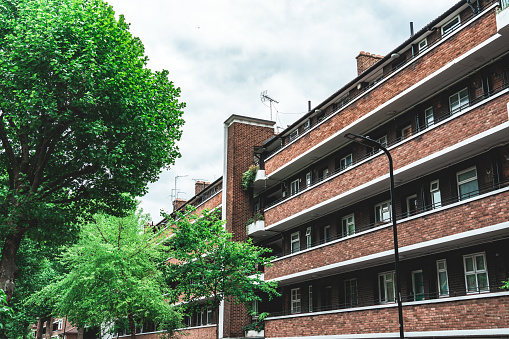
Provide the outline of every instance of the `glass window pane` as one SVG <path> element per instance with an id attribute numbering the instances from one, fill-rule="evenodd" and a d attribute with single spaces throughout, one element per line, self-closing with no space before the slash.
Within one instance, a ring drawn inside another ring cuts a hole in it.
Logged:
<path id="1" fill-rule="evenodd" d="M 392 282 L 387 282 L 387 301 L 393 301 L 395 300 L 394 291 L 394 283 Z"/>
<path id="2" fill-rule="evenodd" d="M 472 170 L 462 173 L 458 175 L 458 182 L 460 182 L 460 183 L 468 179 L 476 177 L 476 170 L 474 167 Z"/>
<path id="3" fill-rule="evenodd" d="M 476 180 L 463 184 L 460 185 L 460 192 L 461 198 L 467 198 L 472 197 L 478 195 L 478 184 L 477 180 Z"/>
<path id="4" fill-rule="evenodd" d="M 465 257 L 465 266 L 466 272 L 473 272 L 474 270 L 473 261 L 471 257 L 467 257 L 466 259 Z"/>
<path id="5" fill-rule="evenodd" d="M 481 273 L 477 275 L 478 282 L 480 291 L 484 291 L 488 290 L 488 283 L 487 274 L 485 273 Z"/>
<path id="6" fill-rule="evenodd" d="M 481 270 L 485 270 L 484 260 L 484 256 L 480 255 L 475 257 L 476 261 L 476 268 L 478 271 Z"/>
<path id="7" fill-rule="evenodd" d="M 472 292 L 478 291 L 477 290 L 476 276 L 473 274 L 471 274 L 466 276 L 467 280 L 467 291 Z"/>
<path id="8" fill-rule="evenodd" d="M 440 295 L 447 295 L 448 293 L 448 285 L 447 276 L 446 272 L 439 272 L 439 279 Z"/>

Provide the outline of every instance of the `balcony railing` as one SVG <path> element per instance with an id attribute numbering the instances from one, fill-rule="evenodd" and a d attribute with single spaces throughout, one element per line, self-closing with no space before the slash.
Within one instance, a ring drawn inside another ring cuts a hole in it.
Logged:
<path id="1" fill-rule="evenodd" d="M 317 312 L 351 309 L 380 305 L 395 304 L 395 300 L 389 301 L 379 299 L 362 301 L 352 297 L 349 303 L 333 303 L 329 300 L 330 304 L 318 306 L 313 306 L 311 312 L 308 305 L 301 305 L 301 311 L 297 312 L 293 312 L 289 309 L 274 312 L 270 312 L 268 321 L 270 321 L 270 317 L 275 317 L 300 314 L 309 314 L 309 316 L 313 316 Z M 446 294 L 441 294 L 437 292 L 426 293 L 415 295 L 413 293 L 409 294 L 402 294 L 402 301 L 407 302 L 442 299 L 447 300 L 448 298 L 459 297 L 477 294 L 485 294 L 502 292 L 501 288 L 503 285 L 500 281 L 508 278 L 498 274 L 493 281 L 499 282 L 493 286 L 479 288 L 475 291 L 458 290 L 450 291 Z"/>
<path id="2" fill-rule="evenodd" d="M 459 113 L 464 111 L 470 107 L 488 100 L 495 95 L 508 88 L 509 88 L 509 69 L 503 69 L 504 81 L 502 85 L 487 91 L 478 97 L 469 99 L 469 102 L 453 110 L 447 108 L 437 109 L 434 113 L 434 119 L 428 123 L 418 124 L 412 132 L 414 134 L 422 132 L 437 124 L 452 118 Z M 289 194 L 266 205 L 265 210 L 284 201 L 311 187 L 318 185 L 328 178 L 346 170 L 350 167 L 367 159 L 380 152 L 380 150 L 373 150 L 373 151 L 366 153 L 366 155 L 352 160 L 352 163 L 345 167 L 343 167 L 331 172 L 326 176 L 319 177 L 307 184 L 302 185 L 299 189 L 289 193 Z M 394 139 L 389 139 L 386 146 L 389 148 L 398 145 L 410 137 L 401 136 Z"/>
<path id="3" fill-rule="evenodd" d="M 503 10 L 507 8 L 508 6 L 509 8 L 509 0 L 500 0 L 500 4 L 501 10 Z"/>
<path id="4" fill-rule="evenodd" d="M 481 187 L 477 190 L 458 196 L 442 199 L 440 203 L 422 205 L 416 206 L 416 209 L 410 212 L 401 213 L 396 216 L 396 220 L 404 219 L 409 217 L 418 216 L 423 213 L 442 207 L 486 193 L 495 192 L 504 188 L 509 187 L 509 180 Z M 301 249 L 292 251 L 291 250 L 287 250 L 277 253 L 272 254 L 279 258 L 313 248 L 336 240 L 353 236 L 357 233 L 359 233 L 384 225 L 391 223 L 391 218 L 383 221 L 360 225 L 356 223 L 354 232 L 343 232 L 338 234 L 327 239 L 322 239 L 311 242 L 310 247 L 303 246 Z"/>
<path id="5" fill-rule="evenodd" d="M 279 145 L 273 150 L 266 155 L 265 159 L 270 158 L 281 150 L 287 145 L 299 140 L 305 133 L 323 122 L 328 117 L 337 114 L 341 111 L 357 98 L 363 96 L 365 93 L 385 79 L 389 77 L 398 70 L 410 62 L 426 50 L 430 49 L 439 42 L 445 38 L 449 37 L 455 31 L 464 25 L 469 23 L 470 19 L 482 12 L 486 8 L 499 1 L 496 0 L 490 0 L 476 13 L 471 13 L 456 26 L 446 35 L 437 37 L 434 41 L 428 41 L 427 46 L 423 48 L 418 52 L 410 56 L 404 61 L 389 71 L 385 72 L 382 76 L 372 83 L 363 88 L 357 93 L 349 98 L 347 102 L 332 110 L 325 113 L 315 122 L 310 124 L 306 129 L 303 134 L 296 138 L 285 137 L 283 145 Z M 502 9 L 505 8 L 503 3 L 508 3 L 509 0 L 500 0 Z"/>

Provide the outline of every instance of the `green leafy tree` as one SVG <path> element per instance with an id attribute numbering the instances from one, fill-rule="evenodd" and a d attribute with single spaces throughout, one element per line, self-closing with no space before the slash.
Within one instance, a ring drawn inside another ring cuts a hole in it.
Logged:
<path id="1" fill-rule="evenodd" d="M 130 34 L 128 25 L 122 16 L 117 20 L 111 7 L 101 0 L 1 0 L 0 8 L 0 245 L 2 249 L 0 263 L 0 287 L 6 292 L 8 302 L 12 296 L 17 272 L 16 256 L 22 239 L 27 236 L 38 241 L 58 241 L 73 233 L 72 222 L 79 214 L 106 210 L 112 214 L 120 215 L 134 206 L 133 197 L 145 194 L 147 183 L 156 180 L 162 167 L 171 165 L 180 155 L 175 143 L 181 136 L 183 103 L 177 101 L 181 90 L 168 81 L 168 71 L 154 72 L 146 67 L 147 60 L 142 42 Z"/>
<path id="2" fill-rule="evenodd" d="M 168 254 L 157 233 L 151 226 L 147 226 L 146 220 L 137 214 L 132 213 L 122 218 L 104 215 L 96 215 L 92 221 L 83 223 L 80 238 L 77 244 L 67 249 L 62 256 L 62 261 L 69 269 L 69 273 L 56 283 L 48 286 L 31 298 L 31 305 L 47 304 L 48 296 L 54 304 L 55 314 L 66 315 L 72 324 L 82 328 L 87 325 L 98 326 L 124 320 L 132 338 L 135 338 L 136 321 L 155 321 L 163 329 L 170 333 L 181 324 L 181 315 L 165 300 L 170 291 L 159 267 Z"/>
<path id="3" fill-rule="evenodd" d="M 168 266 L 169 274 L 169 279 L 176 287 L 174 291 L 174 299 L 180 296 L 191 307 L 204 298 L 208 298 L 210 305 L 214 308 L 216 322 L 219 317 L 219 306 L 222 300 L 246 304 L 249 308 L 254 300 L 261 301 L 261 294 L 266 294 L 269 298 L 278 294 L 276 291 L 277 283 L 264 281 L 258 268 L 262 265 L 269 265 L 272 258 L 265 256 L 271 250 L 254 246 L 249 238 L 246 242 L 236 242 L 232 240 L 232 235 L 226 232 L 224 227 L 225 221 L 221 220 L 219 212 L 205 210 L 199 215 L 193 214 L 193 209 L 189 208 L 185 213 L 179 213 L 172 229 L 174 235 L 168 238 L 168 244 L 173 251 L 174 261 Z M 219 327 L 216 326 L 216 337 L 219 338 Z"/>

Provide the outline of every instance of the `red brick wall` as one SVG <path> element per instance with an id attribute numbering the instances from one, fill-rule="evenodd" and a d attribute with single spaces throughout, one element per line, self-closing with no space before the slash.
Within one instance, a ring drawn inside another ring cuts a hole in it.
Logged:
<path id="1" fill-rule="evenodd" d="M 506 94 L 461 116 L 454 119 L 447 123 L 429 131 L 421 136 L 405 143 L 391 151 L 395 170 L 446 148 L 454 145 L 461 141 L 508 121 L 507 105 L 509 94 Z M 374 179 L 387 174 L 388 170 L 387 159 L 381 152 L 378 157 L 333 179 L 316 186 L 310 190 L 284 202 L 275 208 L 270 209 L 265 212 L 265 225 L 269 226 L 274 223 L 336 196 Z"/>
<path id="2" fill-rule="evenodd" d="M 506 328 L 509 321 L 509 296 L 491 298 L 428 304 L 416 306 L 403 306 L 404 328 L 405 332 L 426 331 L 444 331 Z M 276 337 L 286 337 L 372 333 L 399 333 L 397 307 L 372 310 L 358 311 L 303 317 L 299 317 L 275 320 L 267 320 L 265 327 L 265 337 L 269 338 Z"/>
<path id="3" fill-rule="evenodd" d="M 203 327 L 184 330 L 178 332 L 182 338 L 191 339 L 211 339 L 216 338 L 216 326 L 211 326 L 209 327 Z M 140 334 L 136 335 L 136 339 L 159 339 L 166 338 L 164 334 L 158 333 L 154 333 L 150 334 Z M 130 338 L 129 336 L 123 338 Z"/>
<path id="4" fill-rule="evenodd" d="M 441 44 L 406 68 L 346 108 L 340 113 L 332 117 L 326 122 L 309 132 L 309 137 L 299 139 L 271 158 L 266 161 L 265 167 L 266 175 L 271 173 L 318 143 L 329 137 L 339 130 L 347 126 L 381 105 L 442 67 L 459 56 L 470 50 L 489 38 L 497 32 L 495 11 L 492 11 L 468 27 L 457 33 L 446 42 Z"/>
<path id="5" fill-rule="evenodd" d="M 274 134 L 273 127 L 252 125 L 247 122 L 234 122 L 228 127 L 227 134 L 227 155 L 226 153 L 227 166 L 226 183 L 223 183 L 223 187 L 226 187 L 226 206 L 222 206 L 226 211 L 226 229 L 233 234 L 234 241 L 244 241 L 247 239 L 246 222 L 252 216 L 254 208 L 254 203 L 251 198 L 251 192 L 242 190 L 241 183 L 242 174 L 249 169 L 249 166 L 253 164 L 253 154 L 254 146 L 260 146 Z M 225 337 L 238 337 L 243 336 L 243 332 L 242 327 L 250 322 L 245 306 L 226 303 L 224 314 L 224 328 L 223 332 Z"/>
<path id="6" fill-rule="evenodd" d="M 398 242 L 400 247 L 406 246 L 496 224 L 507 221 L 507 216 L 509 212 L 509 192 L 506 192 L 473 201 L 469 203 L 411 220 L 398 225 Z M 312 250 L 274 262 L 272 266 L 265 268 L 265 279 L 272 279 L 291 274 L 305 271 L 310 269 L 348 260 L 393 249 L 393 236 L 392 229 L 386 228 Z M 493 208 L 487 208 L 490 206 L 496 206 L 496 214 Z"/>
<path id="7" fill-rule="evenodd" d="M 200 214 L 203 210 L 207 209 L 211 210 L 221 205 L 222 201 L 222 192 L 220 192 L 196 208 L 196 214 Z"/>

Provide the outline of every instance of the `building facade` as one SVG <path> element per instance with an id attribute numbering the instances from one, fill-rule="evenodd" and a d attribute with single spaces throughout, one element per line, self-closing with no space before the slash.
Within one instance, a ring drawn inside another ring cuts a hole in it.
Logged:
<path id="1" fill-rule="evenodd" d="M 477 0 L 459 2 L 385 56 L 362 52 L 357 56 L 358 76 L 280 133 L 274 134 L 274 122 L 234 115 L 224 122 L 224 177 L 195 191 L 196 196 L 182 205 L 194 204 L 198 209 L 220 209 L 227 228 L 238 242 L 250 238 L 259 246 L 271 248 L 276 257 L 264 273 L 264 279 L 278 281 L 281 298 L 256 305 L 260 312 L 269 312 L 263 335 L 267 338 L 399 338 L 392 219 L 396 220 L 399 237 L 400 281 L 405 336 L 414 338 L 459 337 L 497 338 L 509 336 L 509 292 L 501 287 L 509 275 L 509 14 L 506 1 Z M 221 304 L 218 320 L 205 308 L 185 321 L 190 338 L 213 338 L 218 325 L 223 338 L 243 337 L 242 327 L 251 321 L 244 306 Z M 395 196 L 390 201 L 388 159 L 382 151 L 355 143 L 344 137 L 348 132 L 368 136 L 388 148 L 394 162 Z M 260 166 L 253 187 L 246 191 L 241 188 L 242 174 L 253 164 Z M 392 215 L 392 203 L 397 213 Z"/>

